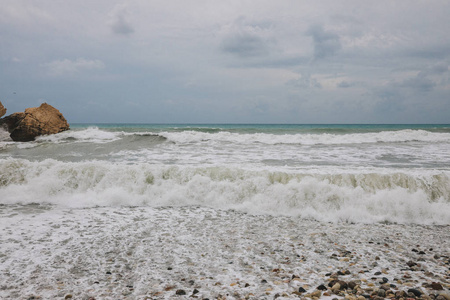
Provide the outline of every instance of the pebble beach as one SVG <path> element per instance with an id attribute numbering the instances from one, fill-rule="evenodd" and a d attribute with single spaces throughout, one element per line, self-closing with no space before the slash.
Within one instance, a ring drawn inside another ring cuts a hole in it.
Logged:
<path id="1" fill-rule="evenodd" d="M 171 207 L 104 207 L 71 209 L 54 207 L 50 205 L 0 205 L 0 299 L 286 299 L 450 299 L 450 227 L 446 225 L 421 225 L 329 223 L 284 216 L 254 215 L 236 211 L 191 206 Z"/>

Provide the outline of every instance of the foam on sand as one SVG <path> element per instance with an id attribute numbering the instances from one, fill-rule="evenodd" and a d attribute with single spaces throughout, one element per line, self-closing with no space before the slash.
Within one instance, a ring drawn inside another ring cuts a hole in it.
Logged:
<path id="1" fill-rule="evenodd" d="M 389 224 L 333 224 L 282 216 L 254 215 L 202 207 L 117 207 L 62 209 L 41 205 L 0 205 L 0 242 L 2 246 L 0 256 L 0 299 L 27 299 L 34 296 L 49 299 L 62 298 L 71 295 L 76 299 L 143 299 L 147 297 L 154 299 L 170 299 L 185 294 L 186 299 L 193 294 L 200 298 L 215 298 L 240 299 L 247 297 L 272 299 L 277 295 L 286 298 L 297 298 L 300 286 L 311 293 L 321 284 L 327 284 L 331 274 L 343 273 L 341 280 L 358 282 L 363 289 L 370 289 L 369 283 L 378 284 L 384 278 L 394 284 L 393 291 L 404 291 L 412 287 L 420 289 L 428 294 L 434 292 L 421 284 L 436 280 L 447 286 L 445 259 L 449 257 L 450 230 L 448 226 L 408 226 Z M 409 261 L 420 265 L 409 267 Z"/>

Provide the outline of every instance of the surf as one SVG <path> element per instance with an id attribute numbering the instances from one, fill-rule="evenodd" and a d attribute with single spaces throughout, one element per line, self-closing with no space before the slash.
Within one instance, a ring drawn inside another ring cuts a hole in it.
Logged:
<path id="1" fill-rule="evenodd" d="M 131 165 L 97 161 L 70 163 L 48 159 L 40 162 L 16 159 L 0 160 L 0 203 L 5 205 L 38 203 L 67 207 L 123 206 L 149 206 L 153 207 L 197 205 L 219 209 L 231 209 L 253 214 L 286 215 L 329 222 L 346 222 L 367 223 L 388 222 L 414 224 L 450 224 L 450 172 L 409 170 L 405 172 L 392 171 L 376 172 L 340 170 L 336 169 L 333 173 L 312 171 L 292 172 L 274 172 L 263 170 L 249 170 L 233 167 L 189 167 L 142 164 Z"/>

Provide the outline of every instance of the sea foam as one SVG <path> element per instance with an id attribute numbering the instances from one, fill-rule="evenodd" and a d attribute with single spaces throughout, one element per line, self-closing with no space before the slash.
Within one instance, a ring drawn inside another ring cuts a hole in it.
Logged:
<path id="1" fill-rule="evenodd" d="M 211 133 L 195 131 L 169 132 L 161 132 L 160 135 L 166 137 L 168 140 L 179 143 L 210 142 L 228 142 L 240 144 L 260 143 L 269 145 L 282 144 L 316 145 L 349 144 L 376 143 L 398 143 L 415 141 L 420 142 L 450 142 L 450 133 L 438 133 L 422 130 L 418 130 L 404 129 L 406 130 L 344 134 L 331 134 L 327 133 L 315 134 L 306 133 L 298 134 L 293 134 L 247 133 L 235 133 L 224 131 L 216 133 Z"/>
<path id="2" fill-rule="evenodd" d="M 49 159 L 41 162 L 35 162 L 19 159 L 5 159 L 0 161 L 0 204 L 12 204 L 47 203 L 64 207 L 127 206 L 174 206 L 197 205 L 222 209 L 233 209 L 254 214 L 288 215 L 314 219 L 322 221 L 367 223 L 380 222 L 388 222 L 422 224 L 450 224 L 450 173 L 442 171 L 427 171 L 419 172 L 408 169 L 403 172 L 386 170 L 382 172 L 358 171 L 313 172 L 299 171 L 293 173 L 250 170 L 234 167 L 202 167 L 155 165 L 145 164 L 131 165 L 98 161 L 66 163 Z"/>
<path id="3" fill-rule="evenodd" d="M 83 130 L 71 130 L 52 135 L 47 135 L 41 136 L 36 139 L 39 142 L 47 142 L 58 143 L 70 141 L 71 142 L 82 142 L 101 143 L 105 143 L 115 141 L 120 139 L 121 132 L 111 132 L 99 129 L 98 127 L 90 127 Z"/>
<path id="4" fill-rule="evenodd" d="M 208 132 L 191 130 L 175 131 L 165 131 L 159 132 L 153 131 L 145 132 L 134 132 L 112 131 L 101 129 L 97 127 L 89 127 L 81 130 L 73 130 L 67 131 L 54 135 L 37 137 L 37 141 L 46 141 L 54 143 L 72 141 L 82 142 L 103 143 L 115 141 L 126 136 L 134 135 L 139 136 L 152 135 L 157 135 L 166 138 L 170 141 L 182 144 L 187 143 L 210 142 L 223 142 L 241 144 L 251 144 L 256 143 L 272 145 L 281 144 L 320 145 L 379 143 L 429 142 L 450 142 L 450 133 L 434 132 L 423 130 L 416 130 L 408 129 L 392 131 L 341 134 L 325 133 L 305 133 L 283 134 L 261 133 L 241 133 L 225 131 L 213 132 Z"/>

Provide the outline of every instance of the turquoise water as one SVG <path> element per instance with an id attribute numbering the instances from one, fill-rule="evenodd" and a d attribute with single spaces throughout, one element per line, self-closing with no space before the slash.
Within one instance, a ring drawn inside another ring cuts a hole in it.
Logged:
<path id="1" fill-rule="evenodd" d="M 403 125 L 378 124 L 374 125 L 254 124 L 70 124 L 72 129 L 55 135 L 43 136 L 30 143 L 14 143 L 6 134 L 0 142 L 0 204 L 33 203 L 49 203 L 63 206 L 68 203 L 83 207 L 117 205 L 152 206 L 194 205 L 278 215 L 292 215 L 324 221 L 377 222 L 392 222 L 426 224 L 450 224 L 450 124 Z"/>
<path id="2" fill-rule="evenodd" d="M 188 130 L 208 132 L 215 132 L 224 131 L 240 133 L 267 133 L 278 134 L 301 133 L 331 133 L 338 134 L 371 132 L 394 131 L 409 129 L 416 130 L 424 130 L 432 132 L 450 132 L 450 124 L 150 124 L 128 123 L 75 123 L 70 125 L 72 129 L 94 127 L 109 130 L 117 130 L 121 129 L 125 131 L 143 130 L 141 131 L 149 130 L 157 132 L 160 131 L 179 131 Z"/>

